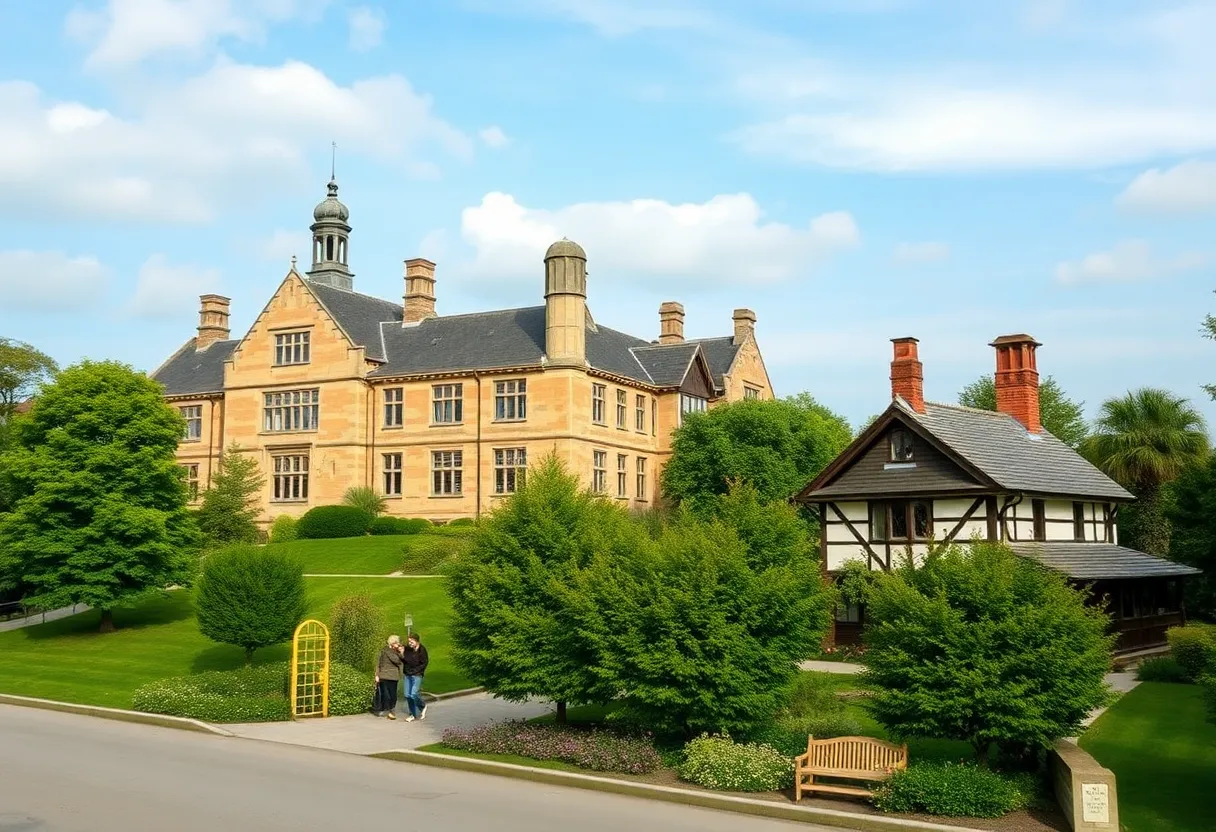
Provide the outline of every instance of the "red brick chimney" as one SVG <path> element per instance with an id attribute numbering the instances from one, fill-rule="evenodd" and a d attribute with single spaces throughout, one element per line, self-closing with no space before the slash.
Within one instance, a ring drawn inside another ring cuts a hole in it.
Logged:
<path id="1" fill-rule="evenodd" d="M 990 344 L 996 351 L 995 393 L 998 411 L 1011 416 L 1023 424 L 1030 433 L 1037 433 L 1041 431 L 1039 389 L 1039 378 L 1036 361 L 1036 348 L 1042 345 L 1026 334 L 1000 336 Z"/>
<path id="2" fill-rule="evenodd" d="M 893 400 L 897 395 L 902 398 L 918 413 L 925 413 L 923 389 L 923 366 L 918 357 L 918 339 L 911 337 L 891 339 L 894 346 L 894 354 L 890 369 L 891 391 Z"/>

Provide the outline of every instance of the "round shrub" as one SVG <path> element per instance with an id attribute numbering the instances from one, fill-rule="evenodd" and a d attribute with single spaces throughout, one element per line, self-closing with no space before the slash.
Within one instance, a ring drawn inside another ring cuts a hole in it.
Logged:
<path id="1" fill-rule="evenodd" d="M 471 518 L 459 518 L 453 520 L 446 524 L 447 526 L 456 528 L 463 527 L 473 526 L 475 521 Z"/>
<path id="2" fill-rule="evenodd" d="M 284 662 L 229 671 L 212 671 L 190 676 L 171 677 L 149 683 L 137 689 L 133 696 L 133 708 L 144 712 L 191 718 L 212 722 L 251 722 L 284 721 L 290 719 L 290 702 L 284 694 L 289 668 Z"/>
<path id="3" fill-rule="evenodd" d="M 398 520 L 397 524 L 398 530 L 398 534 L 408 535 L 424 533 L 433 528 L 433 524 L 428 520 L 424 518 L 405 518 Z"/>
<path id="4" fill-rule="evenodd" d="M 239 545 L 217 551 L 205 559 L 195 598 L 196 615 L 201 634 L 217 642 L 244 647 L 247 665 L 256 649 L 288 641 L 307 612 L 307 596 L 302 567 L 294 558 L 282 551 L 245 545 Z"/>
<path id="5" fill-rule="evenodd" d="M 680 778 L 699 786 L 716 790 L 740 792 L 755 792 L 774 791 L 790 787 L 793 783 L 793 760 L 768 745 L 735 743 L 729 737 L 704 735 L 689 742 L 684 749 L 684 760 L 679 769 Z"/>
<path id="6" fill-rule="evenodd" d="M 330 613 L 331 661 L 342 663 L 360 671 L 371 672 L 381 644 L 385 624 L 381 612 L 367 593 L 342 597 L 333 606 Z"/>
<path id="7" fill-rule="evenodd" d="M 1140 663 L 1136 671 L 1136 678 L 1140 681 L 1166 682 L 1173 683 L 1187 683 L 1191 680 L 1185 669 L 1171 656 L 1159 656 L 1149 658 Z"/>
<path id="8" fill-rule="evenodd" d="M 908 769 L 895 773 L 875 790 L 874 803 L 881 811 L 897 813 L 922 813 L 950 817 L 998 817 L 1027 806 L 1034 797 L 1032 780 L 1028 778 L 1010 778 L 971 764 L 943 763 L 912 764 Z"/>
<path id="9" fill-rule="evenodd" d="M 402 519 L 386 516 L 380 516 L 373 519 L 369 527 L 369 532 L 371 535 L 382 536 L 397 535 L 404 534 L 401 530 Z"/>
<path id="10" fill-rule="evenodd" d="M 284 543 L 293 541 L 297 539 L 297 521 L 295 517 L 288 515 L 280 515 L 274 519 L 271 525 L 269 535 L 269 542 L 274 543 Z"/>
<path id="11" fill-rule="evenodd" d="M 548 724 L 535 724 L 514 721 L 496 723 L 469 728 L 449 728 L 443 732 L 442 744 L 454 749 L 485 754 L 516 755 L 538 760 L 559 761 L 594 771 L 645 774 L 658 769 L 662 761 L 650 740 L 642 736 L 631 736 L 617 732 Z"/>
<path id="12" fill-rule="evenodd" d="M 330 539 L 362 536 L 366 534 L 373 518 L 364 510 L 353 506 L 332 505 L 315 507 L 304 514 L 297 523 L 297 534 L 300 539 Z"/>
<path id="13" fill-rule="evenodd" d="M 1172 627 L 1167 632 L 1167 637 L 1173 656 L 1192 682 L 1209 672 L 1216 672 L 1216 628 L 1201 624 L 1192 624 L 1181 627 Z"/>
<path id="14" fill-rule="evenodd" d="M 329 716 L 341 716 L 362 714 L 368 711 L 372 705 L 373 677 L 370 672 L 365 672 L 333 660 L 331 655 L 329 686 Z"/>

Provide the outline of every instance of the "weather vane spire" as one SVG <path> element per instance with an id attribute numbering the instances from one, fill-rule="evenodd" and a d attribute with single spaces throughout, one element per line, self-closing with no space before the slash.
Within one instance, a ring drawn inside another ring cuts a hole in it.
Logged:
<path id="1" fill-rule="evenodd" d="M 335 181 L 336 177 L 336 141 L 331 142 L 331 181 Z"/>

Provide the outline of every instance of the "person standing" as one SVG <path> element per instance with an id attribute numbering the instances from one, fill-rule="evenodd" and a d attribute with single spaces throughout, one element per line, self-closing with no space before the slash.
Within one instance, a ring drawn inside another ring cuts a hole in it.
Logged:
<path id="1" fill-rule="evenodd" d="M 425 719 L 426 705 L 421 694 L 421 688 L 429 659 L 426 648 L 421 643 L 417 632 L 409 635 L 406 646 L 401 654 L 405 684 L 405 699 L 409 712 L 405 719 L 409 721 Z"/>
<path id="2" fill-rule="evenodd" d="M 402 678 L 402 669 L 403 663 L 401 643 L 398 635 L 390 635 L 385 646 L 381 650 L 378 658 L 375 679 L 378 687 L 380 707 L 387 707 L 387 718 L 396 719 L 394 711 L 396 706 L 398 681 Z M 385 716 L 384 712 L 378 710 L 376 716 Z"/>

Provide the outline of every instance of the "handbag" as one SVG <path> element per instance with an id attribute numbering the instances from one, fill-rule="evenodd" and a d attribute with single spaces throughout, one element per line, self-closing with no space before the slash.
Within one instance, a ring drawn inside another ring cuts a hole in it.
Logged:
<path id="1" fill-rule="evenodd" d="M 383 691 L 381 685 L 378 683 L 373 683 L 372 711 L 379 713 L 386 710 L 383 700 Z"/>

